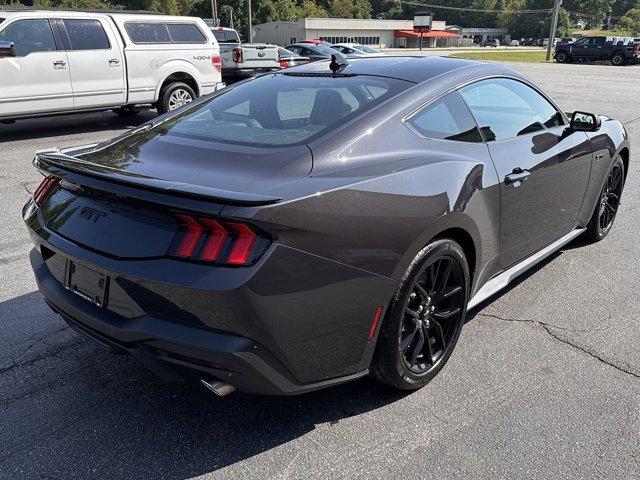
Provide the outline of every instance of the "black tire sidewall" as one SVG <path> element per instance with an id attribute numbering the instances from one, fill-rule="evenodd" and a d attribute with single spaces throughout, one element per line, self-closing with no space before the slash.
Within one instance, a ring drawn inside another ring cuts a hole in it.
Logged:
<path id="1" fill-rule="evenodd" d="M 159 114 L 163 114 L 169 112 L 169 101 L 172 94 L 175 90 L 179 89 L 183 89 L 189 92 L 193 100 L 196 100 L 196 95 L 193 89 L 188 85 L 184 83 L 180 82 L 176 82 L 170 84 L 163 88 L 161 92 L 160 97 L 158 104 L 158 110 Z"/>
<path id="2" fill-rule="evenodd" d="M 463 249 L 455 241 L 448 239 L 438 239 L 430 243 L 416 255 L 406 272 L 386 314 L 380 332 L 374 356 L 374 361 L 378 370 L 382 370 L 378 376 L 384 381 L 396 387 L 409 390 L 420 388 L 433 379 L 446 363 L 456 346 L 466 315 L 466 309 L 470 286 L 470 278 L 469 269 Z M 425 264 L 442 257 L 451 257 L 458 261 L 462 268 L 465 285 L 463 311 L 446 352 L 442 356 L 435 367 L 423 374 L 416 374 L 408 369 L 403 360 L 399 344 L 399 335 L 403 317 L 401 313 L 414 278 Z"/>
<path id="3" fill-rule="evenodd" d="M 560 51 L 556 56 L 556 60 L 560 63 L 567 63 L 569 58 L 567 52 L 565 51 Z"/>
<path id="4" fill-rule="evenodd" d="M 615 66 L 622 66 L 625 64 L 625 60 L 624 55 L 623 55 L 619 53 L 615 53 L 611 58 L 611 63 Z M 615 59 L 620 57 L 620 61 L 616 63 Z"/>

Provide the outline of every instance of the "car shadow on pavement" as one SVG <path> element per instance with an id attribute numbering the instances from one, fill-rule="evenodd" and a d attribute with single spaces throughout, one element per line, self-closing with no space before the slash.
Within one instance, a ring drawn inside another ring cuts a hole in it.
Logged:
<path id="1" fill-rule="evenodd" d="M 5 471 L 26 478 L 39 477 L 56 478 L 70 476 L 100 478 L 185 478 L 209 473 L 279 447 L 318 428 L 330 429 L 343 420 L 384 406 L 403 398 L 407 393 L 396 391 L 368 378 L 297 397 L 266 397 L 245 395 L 237 392 L 221 399 L 199 384 L 180 383 L 172 384 L 162 383 L 133 359 L 106 353 L 73 333 L 46 305 L 37 291 L 0 303 L 0 325 L 6 325 L 0 337 L 0 349 L 9 347 L 14 360 L 0 365 L 0 429 L 2 439 L 0 450 L 0 463 Z M 290 454 L 285 449 L 282 462 L 286 464 Z"/>
<path id="2" fill-rule="evenodd" d="M 120 130 L 134 127 L 146 122 L 157 116 L 157 112 L 153 110 L 146 110 L 133 117 L 122 117 L 110 112 L 103 112 L 87 114 L 82 114 L 19 120 L 12 124 L 6 124 L 0 123 L 0 142 L 19 141 L 50 137 L 55 137 L 113 130 Z"/>

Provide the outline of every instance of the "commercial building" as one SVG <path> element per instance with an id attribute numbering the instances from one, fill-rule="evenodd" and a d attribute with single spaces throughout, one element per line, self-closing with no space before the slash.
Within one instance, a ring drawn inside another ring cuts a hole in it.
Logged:
<path id="1" fill-rule="evenodd" d="M 282 46 L 307 39 L 321 39 L 333 43 L 357 43 L 379 47 L 393 47 L 395 43 L 395 32 L 402 30 L 413 30 L 413 20 L 352 19 L 340 18 L 301 18 L 294 21 L 282 21 L 270 22 L 254 26 L 254 41 L 275 44 Z"/>

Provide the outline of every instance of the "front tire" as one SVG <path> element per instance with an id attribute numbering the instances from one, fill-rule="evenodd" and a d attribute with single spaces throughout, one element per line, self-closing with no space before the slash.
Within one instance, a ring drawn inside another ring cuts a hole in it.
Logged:
<path id="1" fill-rule="evenodd" d="M 564 50 L 560 50 L 556 55 L 556 59 L 557 63 L 568 63 L 570 60 L 569 53 Z"/>
<path id="2" fill-rule="evenodd" d="M 160 97 L 157 104 L 157 109 L 159 114 L 163 114 L 176 109 L 195 100 L 196 95 L 193 89 L 187 84 L 180 82 L 176 82 L 168 85 L 163 88 L 160 93 Z"/>
<path id="3" fill-rule="evenodd" d="M 451 239 L 439 239 L 428 244 L 412 261 L 388 309 L 380 331 L 370 373 L 379 380 L 399 389 L 413 390 L 423 387 L 442 369 L 456 345 L 466 315 L 470 278 L 467 261 L 461 246 Z"/>
<path id="4" fill-rule="evenodd" d="M 588 239 L 594 242 L 600 241 L 606 237 L 610 231 L 612 227 L 616 217 L 624 184 L 625 173 L 624 164 L 621 158 L 617 157 L 611 167 L 590 221 L 587 227 L 586 235 Z"/>

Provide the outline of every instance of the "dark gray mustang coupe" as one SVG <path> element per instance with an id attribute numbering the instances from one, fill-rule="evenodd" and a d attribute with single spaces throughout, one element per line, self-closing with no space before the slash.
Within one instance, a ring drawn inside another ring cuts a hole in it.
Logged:
<path id="1" fill-rule="evenodd" d="M 369 374 L 400 389 L 416 389 L 426 384 L 441 369 L 454 349 L 468 310 L 492 296 L 524 271 L 581 234 L 594 242 L 606 237 L 615 219 L 629 163 L 629 141 L 621 122 L 579 111 L 567 117 L 546 94 L 516 71 L 500 66 L 459 59 L 388 57 L 315 63 L 257 77 L 201 99 L 108 142 L 70 149 L 39 151 L 33 163 L 46 177 L 22 212 L 35 244 L 30 257 L 39 288 L 50 307 L 76 330 L 112 352 L 131 354 L 166 380 L 196 378 L 221 396 L 235 390 L 265 394 L 296 394 L 337 384 Z"/>

